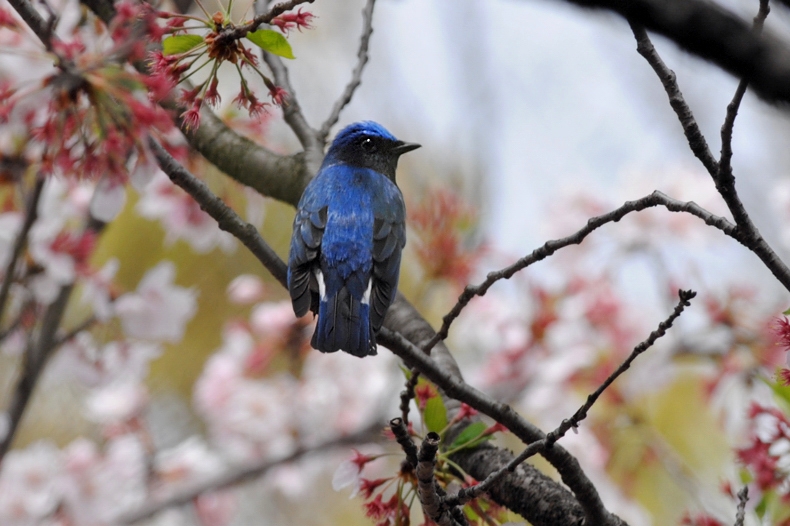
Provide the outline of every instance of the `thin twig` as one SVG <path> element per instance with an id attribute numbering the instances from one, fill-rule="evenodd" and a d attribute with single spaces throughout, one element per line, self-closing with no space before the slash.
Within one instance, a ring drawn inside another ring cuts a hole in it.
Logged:
<path id="1" fill-rule="evenodd" d="M 21 228 L 16 237 L 12 253 L 6 267 L 3 283 L 0 286 L 0 319 L 1 321 L 6 307 L 11 286 L 15 277 L 17 263 L 27 243 L 27 236 L 32 226 L 35 222 L 38 216 L 37 209 L 38 205 L 45 181 L 44 177 L 38 177 L 32 192 L 28 200 L 24 221 Z"/>
<path id="2" fill-rule="evenodd" d="M 399 418 L 394 418 L 389 422 L 390 428 L 396 440 L 403 450 L 406 456 L 406 460 L 413 469 L 417 465 L 418 459 L 418 449 L 412 440 L 405 422 Z"/>
<path id="3" fill-rule="evenodd" d="M 431 357 L 400 334 L 392 331 L 385 326 L 379 331 L 377 341 L 388 348 L 408 365 L 418 367 L 423 375 L 443 390 L 447 396 L 465 403 L 507 427 L 511 432 L 526 444 L 545 439 L 545 434 L 539 429 L 516 412 L 508 405 L 497 401 L 447 372 Z M 559 445 L 543 450 L 543 455 L 558 471 L 563 481 L 575 496 L 585 515 L 588 524 L 623 524 L 620 520 L 606 510 L 594 485 L 586 476 L 575 458 Z"/>
<path id="4" fill-rule="evenodd" d="M 330 114 L 318 133 L 319 140 L 324 143 L 332 127 L 336 124 L 343 109 L 351 100 L 355 91 L 361 83 L 362 74 L 369 58 L 368 53 L 369 42 L 373 31 L 373 25 L 372 25 L 375 0 L 368 0 L 363 10 L 363 29 L 357 55 L 358 61 L 353 71 L 351 79 L 340 98 L 335 103 Z"/>
<path id="5" fill-rule="evenodd" d="M 24 364 L 19 378 L 16 384 L 9 407 L 7 411 L 8 429 L 0 444 L 0 463 L 8 451 L 14 439 L 19 425 L 33 393 L 38 380 L 51 353 L 54 348 L 54 337 L 64 313 L 73 288 L 73 283 L 61 288 L 55 300 L 47 309 L 44 315 L 38 338 L 30 342 L 24 354 Z"/>
<path id="6" fill-rule="evenodd" d="M 273 73 L 275 83 L 287 91 L 289 95 L 285 104 L 282 109 L 283 113 L 283 118 L 294 133 L 305 151 L 308 168 L 314 173 L 318 170 L 323 153 L 323 143 L 318 140 L 317 133 L 308 123 L 301 109 L 293 87 L 290 82 L 288 71 L 281 58 L 273 54 L 263 51 L 263 58 Z"/>
<path id="7" fill-rule="evenodd" d="M 758 257 L 785 288 L 790 292 L 790 269 L 765 240 L 751 219 L 736 191 L 734 178 L 729 162 L 729 158 L 725 156 L 727 170 L 721 170 L 719 163 L 712 156 L 695 120 L 678 87 L 674 73 L 666 66 L 658 55 L 643 27 L 630 23 L 637 42 L 637 51 L 645 57 L 659 77 L 670 99 L 670 103 L 677 114 L 693 152 L 701 161 L 709 173 L 732 215 L 736 225 L 736 239 Z M 764 10 L 761 3 L 761 9 L 767 16 L 767 3 Z M 743 76 L 749 76 L 747 71 Z M 750 76 L 752 83 L 754 78 Z"/>
<path id="8" fill-rule="evenodd" d="M 56 348 L 74 338 L 78 334 L 83 331 L 86 330 L 96 323 L 99 320 L 94 316 L 90 316 L 79 324 L 55 340 L 54 345 Z"/>
<path id="9" fill-rule="evenodd" d="M 634 201 L 630 201 L 608 213 L 590 218 L 586 226 L 568 237 L 548 241 L 542 246 L 509 266 L 497 271 L 489 273 L 484 281 L 478 285 L 470 285 L 466 287 L 451 310 L 444 316 L 442 327 L 426 345 L 423 350 L 428 353 L 438 341 L 444 340 L 447 336 L 451 325 L 474 296 L 483 296 L 493 284 L 502 279 L 509 279 L 517 272 L 550 256 L 558 250 L 570 245 L 580 244 L 590 233 L 608 223 L 617 222 L 629 213 L 661 205 L 672 212 L 682 212 L 691 214 L 703 220 L 706 224 L 714 227 L 740 242 L 735 226 L 725 218 L 713 214 L 693 202 L 685 202 L 674 199 L 658 191 Z"/>
<path id="10" fill-rule="evenodd" d="M 749 84 L 748 78 L 744 77 L 740 81 L 732 100 L 728 105 L 724 122 L 721 129 L 721 152 L 719 162 L 719 172 L 726 173 L 732 173 L 731 161 L 733 153 L 732 148 L 732 139 L 734 123 L 738 113 L 741 102 Z M 753 32 L 757 35 L 761 34 L 766 19 L 770 11 L 769 0 L 760 0 L 760 6 L 758 12 L 753 21 Z"/>
<path id="11" fill-rule="evenodd" d="M 629 21 L 630 26 L 637 42 L 637 52 L 645 58 L 658 76 L 669 98 L 670 105 L 677 115 L 692 152 L 702 163 L 709 172 L 713 173 L 718 170 L 718 164 L 713 156 L 703 135 L 698 126 L 691 110 L 684 98 L 678 86 L 675 73 L 668 68 L 656 51 L 644 28 Z"/>
<path id="12" fill-rule="evenodd" d="M 311 3 L 315 0 L 291 0 L 273 6 L 265 13 L 256 16 L 249 22 L 245 24 L 237 26 L 231 26 L 221 31 L 216 40 L 217 43 L 229 44 L 232 40 L 238 40 L 245 37 L 249 32 L 253 32 L 259 28 L 262 24 L 269 24 L 271 20 L 284 13 L 291 10 L 301 4 Z"/>
<path id="13" fill-rule="evenodd" d="M 745 511 L 746 505 L 748 501 L 748 486 L 744 486 L 737 494 L 739 501 L 737 506 L 736 519 L 734 526 L 744 526 L 745 515 Z"/>
<path id="14" fill-rule="evenodd" d="M 401 417 L 406 426 L 408 426 L 409 422 L 410 401 L 415 397 L 415 389 L 419 379 L 419 371 L 415 368 L 411 368 L 411 375 L 407 380 L 405 384 L 404 389 L 400 394 L 400 404 L 399 408 L 401 411 Z"/>
<path id="15" fill-rule="evenodd" d="M 456 496 L 448 497 L 448 505 L 462 505 L 477 497 L 488 490 L 492 485 L 500 480 L 505 474 L 513 472 L 517 466 L 532 456 L 551 447 L 571 429 L 578 428 L 579 423 L 587 417 L 589 411 L 604 391 L 621 375 L 628 370 L 635 359 L 649 348 L 660 338 L 664 335 L 696 295 L 694 291 L 686 291 L 680 290 L 678 303 L 668 318 L 659 324 L 658 328 L 654 331 L 643 341 L 637 345 L 623 362 L 587 399 L 571 418 L 563 420 L 559 427 L 547 434 L 545 438 L 529 444 L 527 448 L 523 451 L 504 467 L 490 475 L 476 486 L 461 489 Z"/>
<path id="16" fill-rule="evenodd" d="M 283 286 L 287 287 L 287 269 L 285 264 L 268 244 L 263 239 L 253 225 L 244 221 L 203 183 L 193 175 L 177 161 L 153 138 L 149 138 L 149 144 L 162 170 L 166 173 L 173 183 L 185 190 L 199 204 L 201 208 L 217 221 L 219 228 L 230 233 L 242 242 Z"/>
<path id="17" fill-rule="evenodd" d="M 138 509 L 127 513 L 116 519 L 115 523 L 127 525 L 136 523 L 149 518 L 158 513 L 169 508 L 187 504 L 204 494 L 220 490 L 248 480 L 258 478 L 275 467 L 298 460 L 308 454 L 321 452 L 343 446 L 372 442 L 380 437 L 380 427 L 378 425 L 357 433 L 325 442 L 316 446 L 302 446 L 287 456 L 276 459 L 264 459 L 242 466 L 233 467 L 226 472 L 200 483 L 183 489 L 163 500 L 148 502 Z"/>
<path id="18" fill-rule="evenodd" d="M 8 430 L 0 443 L 0 464 L 12 444 L 19 425 L 35 389 L 39 378 L 52 354 L 60 343 L 56 336 L 74 287 L 74 282 L 61 287 L 54 301 L 46 308 L 39 327 L 37 337 L 33 337 L 32 330 L 29 334 L 27 347 L 23 356 L 23 364 L 21 373 L 15 387 L 7 414 L 8 418 Z M 98 236 L 107 224 L 89 216 L 83 230 L 83 234 L 90 232 Z"/>

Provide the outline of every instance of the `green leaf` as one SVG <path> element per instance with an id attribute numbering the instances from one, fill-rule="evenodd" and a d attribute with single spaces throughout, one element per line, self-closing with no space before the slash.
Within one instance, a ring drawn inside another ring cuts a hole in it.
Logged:
<path id="1" fill-rule="evenodd" d="M 265 29 L 261 29 L 247 34 L 246 38 L 266 51 L 279 56 L 290 59 L 294 59 L 292 48 L 286 39 L 277 31 Z"/>
<path id="2" fill-rule="evenodd" d="M 423 416 L 426 426 L 429 431 L 440 433 L 448 424 L 446 408 L 442 399 L 440 396 L 437 395 L 427 400 Z"/>
<path id="3" fill-rule="evenodd" d="M 790 316 L 790 308 L 788 309 L 782 313 L 785 314 L 783 315 Z"/>
<path id="4" fill-rule="evenodd" d="M 765 384 L 769 386 L 780 403 L 784 412 L 786 413 L 790 412 L 790 386 L 783 385 L 779 382 L 770 380 L 770 379 L 760 376 L 761 379 Z"/>
<path id="5" fill-rule="evenodd" d="M 769 504 L 768 499 L 768 495 L 764 495 L 761 499 L 757 505 L 754 510 L 759 519 L 762 519 L 765 515 Z"/>
<path id="6" fill-rule="evenodd" d="M 490 436 L 480 438 L 481 433 L 486 430 L 488 426 L 483 422 L 474 422 L 468 426 L 460 433 L 449 447 L 448 450 L 452 450 L 463 447 L 471 447 L 480 443 L 481 442 L 490 438 Z"/>
<path id="7" fill-rule="evenodd" d="M 163 55 L 167 56 L 184 53 L 196 47 L 204 41 L 203 37 L 199 35 L 188 34 L 186 35 L 175 35 L 165 38 L 162 43 L 163 47 Z"/>

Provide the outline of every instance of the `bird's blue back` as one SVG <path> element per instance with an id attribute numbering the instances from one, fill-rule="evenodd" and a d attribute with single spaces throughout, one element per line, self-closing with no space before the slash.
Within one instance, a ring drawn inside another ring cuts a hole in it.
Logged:
<path id="1" fill-rule="evenodd" d="M 357 356 L 375 354 L 375 333 L 380 327 L 387 309 L 394 299 L 398 281 L 401 251 L 405 243 L 405 208 L 402 195 L 394 181 L 394 171 L 397 160 L 397 145 L 404 145 L 377 123 L 365 122 L 352 125 L 340 132 L 330 148 L 316 177 L 310 182 L 298 204 L 289 258 L 289 287 L 296 314 L 300 316 L 311 310 L 318 314 L 318 322 L 312 342 L 313 347 L 325 352 L 343 350 Z M 361 144 L 366 140 L 379 141 L 378 158 L 372 160 Z"/>

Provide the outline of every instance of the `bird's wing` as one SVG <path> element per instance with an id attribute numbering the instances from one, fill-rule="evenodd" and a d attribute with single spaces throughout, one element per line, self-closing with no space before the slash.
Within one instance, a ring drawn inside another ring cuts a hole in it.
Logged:
<path id="1" fill-rule="evenodd" d="M 315 210 L 299 209 L 295 216 L 289 256 L 288 273 L 288 279 L 289 291 L 296 316 L 300 317 L 306 314 L 308 309 L 318 313 L 318 285 L 314 269 L 317 264 L 320 253 L 320 247 L 327 221 L 327 205 Z"/>
<path id="2" fill-rule="evenodd" d="M 387 310 L 394 300 L 397 288 L 401 258 L 401 251 L 405 244 L 405 225 L 401 213 L 387 218 L 377 216 L 374 221 L 373 262 L 373 272 L 371 288 L 370 305 L 371 324 L 374 331 L 379 331 Z"/>

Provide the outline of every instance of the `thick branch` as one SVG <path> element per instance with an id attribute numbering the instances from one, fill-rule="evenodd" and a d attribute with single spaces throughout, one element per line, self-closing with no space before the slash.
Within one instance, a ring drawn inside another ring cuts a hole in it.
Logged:
<path id="1" fill-rule="evenodd" d="M 53 37 L 53 33 L 55 18 L 53 17 L 48 21 L 43 18 L 28 0 L 8 0 L 9 3 L 41 41 L 47 49 L 51 49 L 51 40 Z"/>
<path id="2" fill-rule="evenodd" d="M 760 35 L 754 34 L 748 22 L 718 5 L 704 0 L 563 0 L 586 8 L 602 8 L 614 11 L 633 23 L 666 36 L 688 51 L 712 62 L 739 78 L 748 78 L 754 90 L 764 98 L 777 101 L 790 101 L 790 45 L 770 34 Z"/>
<path id="3" fill-rule="evenodd" d="M 202 111 L 200 127 L 185 134 L 191 145 L 209 161 L 224 173 L 241 183 L 253 188 L 263 195 L 294 205 L 298 202 L 304 188 L 314 173 L 308 170 L 304 152 L 289 156 L 278 155 L 256 144 L 230 129 L 212 111 Z"/>
<path id="4" fill-rule="evenodd" d="M 209 188 L 181 165 L 154 139 L 150 137 L 149 144 L 154 153 L 161 168 L 175 184 L 183 189 L 192 196 L 202 209 L 215 219 L 221 229 L 230 233 L 239 239 L 261 262 L 264 267 L 286 288 L 286 265 L 264 240 L 260 236 L 254 226 L 244 221 L 229 207 L 211 192 Z"/>
<path id="5" fill-rule="evenodd" d="M 443 390 L 449 397 L 467 404 L 504 425 L 526 444 L 546 438 L 542 431 L 522 417 L 506 404 L 494 400 L 478 390 L 466 384 L 463 380 L 444 371 L 434 359 L 426 354 L 402 335 L 384 327 L 379 334 L 378 341 L 398 355 L 407 365 L 417 367 L 423 375 Z M 544 451 L 544 457 L 557 469 L 563 481 L 572 491 L 582 508 L 589 524 L 612 525 L 622 524 L 621 520 L 606 510 L 594 486 L 584 473 L 577 460 L 558 444 Z"/>

